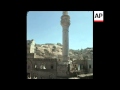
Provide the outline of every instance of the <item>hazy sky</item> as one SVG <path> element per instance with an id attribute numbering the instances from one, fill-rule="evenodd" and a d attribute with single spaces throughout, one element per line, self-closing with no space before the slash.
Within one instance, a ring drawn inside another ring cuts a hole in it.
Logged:
<path id="1" fill-rule="evenodd" d="M 61 17 L 62 15 L 62 11 L 31 11 L 27 13 L 27 40 L 29 40 L 34 39 L 37 44 L 54 43 L 62 43 L 62 26 L 60 24 Z M 93 47 L 93 12 L 91 11 L 69 11 L 68 13 L 70 17 L 70 20 L 71 24 L 69 28 L 69 48 L 72 49 L 79 49 L 84 48 L 82 49 L 89 47 Z"/>

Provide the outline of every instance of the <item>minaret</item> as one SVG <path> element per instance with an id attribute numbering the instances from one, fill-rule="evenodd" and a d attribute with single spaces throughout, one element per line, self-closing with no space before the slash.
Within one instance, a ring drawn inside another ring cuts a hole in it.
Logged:
<path id="1" fill-rule="evenodd" d="M 63 47 L 62 53 L 63 57 L 63 62 L 68 62 L 69 56 L 69 32 L 70 20 L 70 16 L 68 15 L 68 11 L 63 11 L 63 16 L 62 14 L 61 19 L 62 30 L 63 34 L 62 32 L 63 35 L 62 37 L 63 41 L 62 39 L 63 43 L 62 41 Z"/>

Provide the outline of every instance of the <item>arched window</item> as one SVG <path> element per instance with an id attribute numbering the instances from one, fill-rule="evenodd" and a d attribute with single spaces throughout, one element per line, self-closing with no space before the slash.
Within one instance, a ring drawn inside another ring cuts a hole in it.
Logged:
<path id="1" fill-rule="evenodd" d="M 36 77 L 35 75 L 33 79 L 37 79 L 37 75 Z"/>
<path id="2" fill-rule="evenodd" d="M 28 79 L 31 79 L 31 77 L 28 77 Z"/>
<path id="3" fill-rule="evenodd" d="M 31 77 L 30 73 L 27 73 L 27 79 L 31 79 Z"/>

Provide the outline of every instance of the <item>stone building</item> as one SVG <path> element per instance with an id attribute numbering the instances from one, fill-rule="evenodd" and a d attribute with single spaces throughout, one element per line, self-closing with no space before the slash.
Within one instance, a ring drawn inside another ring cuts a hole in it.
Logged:
<path id="1" fill-rule="evenodd" d="M 57 65 L 56 65 L 57 63 L 57 59 L 43 58 L 45 59 L 38 57 L 37 56 L 34 52 L 35 52 L 35 41 L 33 40 L 27 40 L 27 78 L 30 79 L 45 79 L 56 78 L 57 69 Z"/>
<path id="2" fill-rule="evenodd" d="M 74 72 L 79 72 L 81 74 L 89 73 L 93 73 L 93 60 L 76 60 L 72 62 L 70 70 L 73 71 L 74 69 Z"/>
<path id="3" fill-rule="evenodd" d="M 80 74 L 87 73 L 92 73 L 93 71 L 93 60 L 75 60 L 72 62 L 71 60 L 67 60 L 69 61 L 68 65 L 64 64 L 63 64 L 62 60 L 62 56 L 58 56 L 53 58 L 42 58 L 37 56 L 35 52 L 34 54 L 35 49 L 34 48 L 35 43 L 31 43 L 35 41 L 31 40 L 29 40 L 29 42 L 27 46 L 27 78 L 30 79 L 54 79 L 58 78 L 56 79 L 63 78 L 69 78 L 73 72 L 76 73 L 76 72 Z"/>
<path id="4" fill-rule="evenodd" d="M 48 59 L 34 58 L 27 58 L 27 77 L 33 79 L 37 78 L 38 79 L 55 79 L 56 78 L 57 68 L 57 60 L 55 59 Z"/>
<path id="5" fill-rule="evenodd" d="M 27 40 L 27 53 L 34 53 L 35 51 L 35 42 L 32 38 L 32 40 Z"/>
<path id="6" fill-rule="evenodd" d="M 58 56 L 58 58 L 43 58 L 45 59 L 38 57 L 37 56 L 35 52 L 34 54 L 35 50 L 35 41 L 33 40 L 28 40 L 27 43 L 27 78 L 30 79 L 49 79 L 64 78 L 68 78 L 69 76 L 69 70 L 68 72 L 69 68 L 68 70 L 69 66 L 68 68 L 67 65 L 63 65 L 61 60 L 62 56 Z"/>
<path id="7" fill-rule="evenodd" d="M 61 61 L 57 61 L 57 59 L 45 58 L 44 59 L 38 58 L 34 58 L 35 54 L 34 56 L 34 53 L 29 53 L 27 58 L 27 78 L 30 79 L 36 79 L 34 78 L 41 79 L 49 79 L 64 78 L 68 78 L 69 76 L 69 67 L 67 65 L 63 65 Z"/>

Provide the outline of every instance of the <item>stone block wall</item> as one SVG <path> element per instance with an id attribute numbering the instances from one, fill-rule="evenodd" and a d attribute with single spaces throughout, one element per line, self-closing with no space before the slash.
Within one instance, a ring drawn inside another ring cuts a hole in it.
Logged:
<path id="1" fill-rule="evenodd" d="M 56 79 L 56 71 L 52 71 L 48 70 L 50 71 L 46 70 L 41 70 L 39 71 L 34 71 L 34 73 L 38 78 L 39 79 Z"/>
<path id="2" fill-rule="evenodd" d="M 36 54 L 32 53 L 28 53 L 27 56 L 27 58 L 34 58 L 34 55 Z"/>
<path id="3" fill-rule="evenodd" d="M 33 58 L 27 58 L 27 64 L 30 64 L 32 66 L 32 70 L 28 70 L 27 68 L 27 73 L 30 73 L 31 75 L 32 80 L 34 76 L 36 76 L 38 80 L 39 79 L 55 79 L 56 78 L 57 68 L 57 64 L 56 66 L 57 62 L 57 59 L 47 59 Z M 41 68 L 41 65 L 43 67 L 44 64 L 46 66 L 44 67 L 46 68 Z M 32 63 L 29 62 L 30 60 L 31 62 Z"/>
<path id="4" fill-rule="evenodd" d="M 67 65 L 57 65 L 57 77 L 68 77 L 69 76 L 68 67 Z"/>

